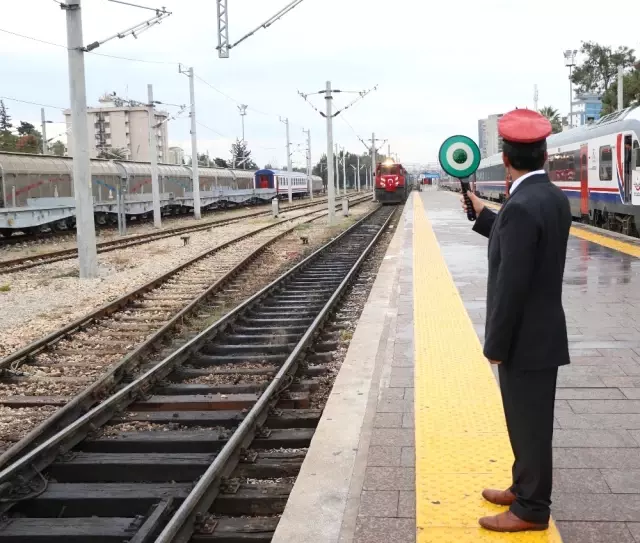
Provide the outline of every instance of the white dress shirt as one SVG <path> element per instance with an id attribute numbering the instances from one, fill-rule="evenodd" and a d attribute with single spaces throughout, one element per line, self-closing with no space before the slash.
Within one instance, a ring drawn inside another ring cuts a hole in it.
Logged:
<path id="1" fill-rule="evenodd" d="M 512 195 L 518 186 L 526 179 L 530 177 L 535 175 L 546 174 L 546 170 L 543 169 L 539 170 L 533 171 L 523 175 L 513 182 L 512 186 L 510 188 L 509 194 Z"/>

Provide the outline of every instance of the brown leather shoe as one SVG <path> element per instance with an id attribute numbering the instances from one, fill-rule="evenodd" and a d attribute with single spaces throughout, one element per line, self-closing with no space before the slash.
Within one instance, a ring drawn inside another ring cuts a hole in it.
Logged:
<path id="1" fill-rule="evenodd" d="M 505 506 L 509 506 L 516 500 L 516 496 L 509 490 L 504 490 L 504 491 L 492 489 L 485 489 L 482 493 L 483 498 L 489 502 L 496 505 Z"/>
<path id="2" fill-rule="evenodd" d="M 548 523 L 542 524 L 528 522 L 521 519 L 510 511 L 508 511 L 498 515 L 480 518 L 478 523 L 485 529 L 496 532 L 512 532 L 535 531 L 542 531 L 548 529 Z"/>

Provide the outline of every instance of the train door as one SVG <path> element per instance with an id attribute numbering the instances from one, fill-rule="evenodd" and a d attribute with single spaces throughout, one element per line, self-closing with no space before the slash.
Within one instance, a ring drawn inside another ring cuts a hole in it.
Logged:
<path id="1" fill-rule="evenodd" d="M 632 161 L 633 157 L 632 146 L 632 135 L 624 135 L 624 142 L 622 154 L 623 168 L 623 182 L 625 198 L 625 203 L 631 203 L 632 197 L 632 170 L 634 169 Z"/>
<path id="2" fill-rule="evenodd" d="M 588 145 L 586 144 L 581 146 L 580 151 L 580 207 L 582 216 L 588 216 L 589 212 L 589 199 L 588 176 Z"/>
<path id="3" fill-rule="evenodd" d="M 632 149 L 632 197 L 632 205 L 640 205 L 640 145 L 638 140 L 634 139 Z"/>

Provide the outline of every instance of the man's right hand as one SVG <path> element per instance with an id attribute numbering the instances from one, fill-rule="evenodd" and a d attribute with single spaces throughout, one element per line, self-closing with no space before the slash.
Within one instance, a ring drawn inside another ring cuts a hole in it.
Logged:
<path id="1" fill-rule="evenodd" d="M 473 206 L 476 216 L 479 216 L 481 212 L 485 206 L 483 202 L 472 192 L 468 190 L 467 194 Z M 464 211 L 466 214 L 468 210 L 467 205 L 463 196 L 461 194 L 460 199 Z"/>

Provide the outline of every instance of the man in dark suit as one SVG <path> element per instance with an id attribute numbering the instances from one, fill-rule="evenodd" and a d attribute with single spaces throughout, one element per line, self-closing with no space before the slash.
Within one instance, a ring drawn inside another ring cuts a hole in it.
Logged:
<path id="1" fill-rule="evenodd" d="M 481 526 L 492 531 L 511 532 L 548 529 L 552 486 L 552 442 L 556 385 L 558 367 L 569 363 L 568 339 L 562 300 L 562 285 L 571 215 L 568 199 L 549 179 L 543 168 L 547 158 L 546 137 L 552 132 L 549 121 L 531 110 L 516 110 L 503 116 L 499 122 L 499 132 L 504 141 L 503 158 L 507 178 L 512 180 L 508 199 L 497 214 L 490 210 L 472 193 L 470 198 L 477 215 L 474 230 L 489 239 L 488 248 L 489 266 L 484 354 L 490 363 L 498 365 L 499 379 L 508 432 L 515 459 L 512 471 L 512 486 L 506 490 L 484 490 L 483 497 L 492 503 L 511 507 L 500 515 L 480 519 Z"/>

